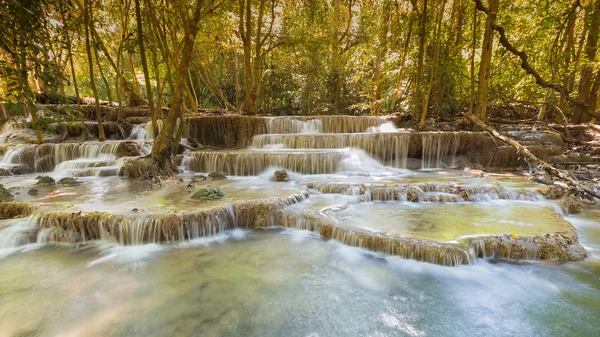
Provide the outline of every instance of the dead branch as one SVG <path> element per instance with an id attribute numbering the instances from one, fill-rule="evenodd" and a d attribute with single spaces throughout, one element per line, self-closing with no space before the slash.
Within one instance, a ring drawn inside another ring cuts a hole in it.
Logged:
<path id="1" fill-rule="evenodd" d="M 498 139 L 513 147 L 517 150 L 517 153 L 522 155 L 533 165 L 542 169 L 549 175 L 557 178 L 567 183 L 576 189 L 596 198 L 600 198 L 600 194 L 594 191 L 573 178 L 569 176 L 568 172 L 562 171 L 554 167 L 532 154 L 527 148 L 516 141 L 506 136 L 502 135 L 493 128 L 489 126 L 482 121 L 471 114 L 464 113 L 465 117 L 472 121 L 475 124 L 488 132 L 493 136 Z"/>

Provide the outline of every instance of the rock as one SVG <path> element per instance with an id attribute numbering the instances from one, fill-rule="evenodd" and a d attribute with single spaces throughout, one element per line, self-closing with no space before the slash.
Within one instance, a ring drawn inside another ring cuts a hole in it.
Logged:
<path id="1" fill-rule="evenodd" d="M 225 193 L 220 189 L 218 187 L 214 188 L 205 188 L 201 189 L 193 194 L 189 197 L 193 200 L 208 201 L 220 199 L 224 197 L 225 197 Z"/>
<path id="2" fill-rule="evenodd" d="M 134 116 L 132 117 L 128 117 L 124 120 L 128 123 L 133 124 L 145 124 L 150 121 L 151 121 L 151 118 L 147 117 L 139 116 Z"/>
<path id="3" fill-rule="evenodd" d="M 580 213 L 582 204 L 580 200 L 574 197 L 568 196 L 560 200 L 559 203 L 564 213 L 571 214 Z"/>
<path id="4" fill-rule="evenodd" d="M 2 187 L 0 187 L 0 201 L 10 201 L 14 200 L 14 196 L 6 189 Z"/>
<path id="5" fill-rule="evenodd" d="M 147 157 L 142 158 L 138 158 L 131 160 L 127 160 L 121 170 L 120 174 L 128 178 L 137 178 L 149 175 L 150 174 L 157 174 L 160 170 L 158 163 L 151 158 Z"/>
<path id="6" fill-rule="evenodd" d="M 581 245 L 577 244 L 572 244 L 568 246 L 565 253 L 566 255 L 566 259 L 569 261 L 581 261 L 585 259 L 585 258 L 589 256 L 589 254 Z"/>
<path id="7" fill-rule="evenodd" d="M 33 196 L 37 196 L 39 193 L 40 192 L 36 189 L 32 189 L 28 190 L 27 194 Z"/>
<path id="8" fill-rule="evenodd" d="M 28 203 L 18 202 L 4 201 L 0 201 L 0 220 L 17 218 L 18 217 L 22 217 L 27 216 L 31 214 L 35 208 L 32 204 Z"/>
<path id="9" fill-rule="evenodd" d="M 43 186 L 48 186 L 55 185 L 56 182 L 55 181 L 52 177 L 46 176 L 39 176 L 37 177 L 36 178 L 37 182 L 36 185 Z"/>
<path id="10" fill-rule="evenodd" d="M 208 174 L 208 178 L 213 181 L 222 180 L 224 180 L 228 178 L 224 175 L 220 173 L 216 172 L 212 172 Z"/>
<path id="11" fill-rule="evenodd" d="M 286 170 L 276 170 L 274 174 L 270 179 L 272 181 L 281 182 L 285 182 L 289 181 L 289 176 Z"/>
<path id="12" fill-rule="evenodd" d="M 126 142 L 121 142 L 118 146 L 116 152 L 117 157 L 134 157 L 141 156 L 140 147 L 139 149 L 138 143 L 130 141 L 124 141 Z"/>
<path id="13" fill-rule="evenodd" d="M 554 200 L 562 198 L 567 194 L 567 190 L 564 188 L 560 186 L 554 185 L 552 185 L 548 187 L 549 188 L 539 190 L 542 195 L 544 195 L 545 198 L 550 200 Z"/>
<path id="14" fill-rule="evenodd" d="M 414 202 L 419 202 L 421 195 L 424 195 L 424 192 L 420 189 L 416 187 L 412 187 L 408 189 L 406 194 L 407 198 L 407 201 Z"/>
<path id="15" fill-rule="evenodd" d="M 139 212 L 139 209 L 138 208 L 134 208 L 133 210 L 132 208 L 132 212 L 136 212 L 135 213 Z"/>
<path id="16" fill-rule="evenodd" d="M 65 178 L 60 179 L 58 183 L 64 186 L 76 186 L 81 184 L 82 183 L 74 178 L 69 177 L 65 177 Z"/>

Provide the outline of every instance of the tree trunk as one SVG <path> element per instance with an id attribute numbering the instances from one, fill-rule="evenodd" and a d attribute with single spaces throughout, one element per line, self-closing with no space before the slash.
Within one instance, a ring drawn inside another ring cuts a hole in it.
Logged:
<path id="1" fill-rule="evenodd" d="M 203 1 L 197 0 L 193 18 L 189 18 L 184 4 L 181 0 L 176 2 L 184 21 L 184 31 L 183 46 L 177 68 L 177 74 L 174 89 L 172 93 L 171 107 L 162 128 L 153 145 L 151 156 L 158 164 L 160 168 L 171 171 L 175 169 L 171 158 L 174 152 L 175 146 L 175 131 L 177 124 L 177 119 L 182 117 L 182 108 L 184 101 L 184 92 L 186 88 L 187 76 L 193 52 L 195 38 L 198 31 L 198 23 L 201 17 Z"/>
<path id="2" fill-rule="evenodd" d="M 593 5 L 589 4 L 587 11 L 592 11 L 585 14 L 589 19 L 589 27 L 585 49 L 586 63 L 581 72 L 578 88 L 578 94 L 577 99 L 585 104 L 575 106 L 572 122 L 577 123 L 589 122 L 591 119 L 590 113 L 594 112 L 597 98 L 594 94 L 593 86 L 597 71 L 596 68 L 596 59 L 598 39 L 600 24 L 600 0 L 595 0 Z"/>
<path id="3" fill-rule="evenodd" d="M 374 86 L 373 102 L 371 107 L 373 116 L 379 116 L 381 112 L 381 105 L 382 79 L 381 73 L 383 64 L 385 63 L 385 59 L 387 52 L 387 37 L 389 28 L 390 10 L 391 4 L 389 0 L 384 0 L 381 10 L 380 17 L 380 22 L 378 36 L 378 46 L 373 78 Z"/>
<path id="4" fill-rule="evenodd" d="M 98 138 L 101 142 L 105 140 L 105 135 L 103 127 L 100 106 L 97 90 L 94 77 L 93 61 L 90 38 L 90 21 L 89 17 L 91 14 L 91 5 L 90 0 L 84 0 L 84 14 L 85 36 L 86 51 L 87 53 L 89 70 L 90 80 L 90 86 L 92 90 L 94 96 L 95 102 L 96 118 L 98 123 Z"/>
<path id="5" fill-rule="evenodd" d="M 478 11 L 476 7 L 474 7 L 473 12 L 473 21 L 472 42 L 470 60 L 470 91 L 469 98 L 470 96 L 468 111 L 469 115 L 473 114 L 474 107 L 475 101 L 475 56 L 477 36 L 478 24 L 478 17 L 477 15 Z"/>
<path id="6" fill-rule="evenodd" d="M 71 42 L 69 29 L 67 27 L 67 23 L 64 10 L 62 6 L 62 1 L 59 0 L 59 6 L 61 14 L 61 19 L 63 23 L 65 31 L 66 44 L 69 61 L 71 74 L 76 98 L 77 106 L 77 112 L 79 115 L 82 129 L 82 133 L 84 140 L 88 140 L 90 137 L 86 126 L 85 121 L 83 114 L 80 109 L 80 97 L 77 82 L 74 63 L 73 58 Z"/>
<path id="7" fill-rule="evenodd" d="M 152 89 L 146 56 L 144 41 L 142 20 L 139 0 L 135 0 L 135 8 L 137 27 L 137 34 L 140 51 L 141 60 L 143 69 L 146 89 L 147 98 L 151 115 L 153 125 L 156 125 L 156 121 L 157 117 L 155 109 L 154 104 Z"/>
<path id="8" fill-rule="evenodd" d="M 417 71 L 415 87 L 414 109 L 413 114 L 417 119 L 421 110 L 422 99 L 423 93 L 423 81 L 425 47 L 426 32 L 427 12 L 427 0 L 423 0 L 423 4 L 420 17 L 419 42 L 418 52 Z"/>
<path id="9" fill-rule="evenodd" d="M 399 97 L 402 87 L 403 81 L 403 77 L 406 61 L 407 55 L 408 55 L 413 26 L 414 21 L 411 16 L 409 19 L 409 25 L 407 35 L 404 44 L 399 68 L 398 77 L 396 83 L 396 87 L 393 96 L 389 112 L 394 114 L 397 101 Z"/>
<path id="10" fill-rule="evenodd" d="M 340 114 L 342 109 L 341 91 L 342 87 L 341 78 L 341 62 L 340 58 L 341 50 L 339 29 L 341 8 L 340 0 L 334 0 L 333 9 L 333 28 L 331 53 L 332 61 L 332 78 L 333 110 L 334 114 Z"/>
<path id="11" fill-rule="evenodd" d="M 423 101 L 421 107 L 421 116 L 418 128 L 423 129 L 426 117 L 429 104 L 429 99 L 433 87 L 435 71 L 439 57 L 439 53 L 441 42 L 441 26 L 445 7 L 447 0 L 442 0 L 442 5 L 440 10 L 438 14 L 437 23 L 435 32 L 434 53 L 434 57 L 430 68 L 429 79 L 427 84 L 423 83 L 427 86 L 423 96 Z"/>
<path id="12" fill-rule="evenodd" d="M 482 47 L 481 59 L 479 68 L 478 81 L 478 88 L 475 106 L 475 117 L 481 120 L 485 120 L 488 95 L 491 73 L 491 68 L 493 49 L 493 30 L 492 26 L 494 25 L 499 7 L 499 0 L 489 0 L 489 13 L 486 18 L 486 22 Z"/>

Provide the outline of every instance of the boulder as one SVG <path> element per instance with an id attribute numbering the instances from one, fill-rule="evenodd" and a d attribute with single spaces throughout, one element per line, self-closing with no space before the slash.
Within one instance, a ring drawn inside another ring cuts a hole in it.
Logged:
<path id="1" fill-rule="evenodd" d="M 206 201 L 216 200 L 225 197 L 225 193 L 220 189 L 218 187 L 214 188 L 204 188 L 199 190 L 193 194 L 189 197 L 193 200 Z"/>
<path id="2" fill-rule="evenodd" d="M 140 147 L 139 149 L 138 143 L 129 141 L 125 141 L 125 142 L 120 143 L 117 148 L 116 153 L 117 157 L 134 157 L 141 156 Z"/>
<path id="3" fill-rule="evenodd" d="M 228 179 L 227 178 L 227 177 L 221 173 L 217 172 L 212 172 L 208 174 L 208 178 L 213 181 L 222 180 Z"/>
<path id="4" fill-rule="evenodd" d="M 6 189 L 2 187 L 0 187 L 0 201 L 12 201 L 14 198 L 14 196 Z"/>
<path id="5" fill-rule="evenodd" d="M 43 186 L 49 186 L 54 185 L 56 184 L 55 180 L 51 177 L 47 176 L 39 176 L 37 177 L 36 178 L 37 182 L 36 185 Z"/>
<path id="6" fill-rule="evenodd" d="M 81 182 L 71 177 L 67 177 L 60 179 L 58 183 L 64 186 L 76 186 L 81 184 Z"/>
<path id="7" fill-rule="evenodd" d="M 580 200 L 574 197 L 570 196 L 566 196 L 558 202 L 564 212 L 567 214 L 573 214 L 578 213 L 582 210 L 581 209 L 582 204 Z"/>
<path id="8" fill-rule="evenodd" d="M 276 170 L 274 174 L 270 179 L 272 181 L 281 182 L 285 182 L 289 181 L 289 176 L 286 170 Z"/>
<path id="9" fill-rule="evenodd" d="M 127 160 L 121 170 L 119 174 L 124 176 L 128 178 L 137 178 L 141 177 L 146 176 L 151 173 L 158 173 L 160 170 L 158 163 L 151 158 L 148 157 L 144 158 L 139 158 L 131 160 Z"/>
<path id="10" fill-rule="evenodd" d="M 40 192 L 36 189 L 32 189 L 28 190 L 27 194 L 33 196 L 37 196 L 39 193 Z"/>

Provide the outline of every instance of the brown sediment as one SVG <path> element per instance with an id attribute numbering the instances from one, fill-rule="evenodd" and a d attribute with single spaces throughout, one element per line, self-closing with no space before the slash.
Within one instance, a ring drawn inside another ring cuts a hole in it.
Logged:
<path id="1" fill-rule="evenodd" d="M 34 211 L 36 207 L 29 203 L 22 202 L 4 201 L 0 201 L 0 220 L 10 219 L 24 217 L 30 215 Z"/>

